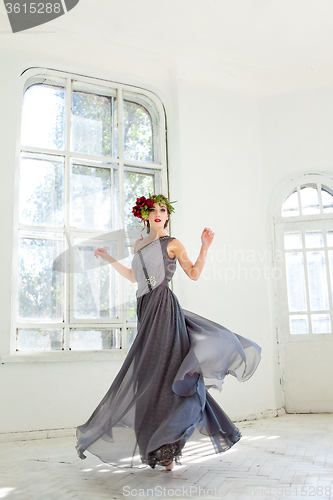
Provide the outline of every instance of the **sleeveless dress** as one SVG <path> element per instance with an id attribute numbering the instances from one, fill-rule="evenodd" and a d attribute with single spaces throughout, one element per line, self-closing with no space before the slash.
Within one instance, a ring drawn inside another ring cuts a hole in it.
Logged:
<path id="1" fill-rule="evenodd" d="M 206 390 L 211 387 L 221 390 L 224 377 L 229 373 L 241 381 L 247 381 L 259 365 L 261 349 L 256 343 L 237 334 L 214 322 L 181 308 L 177 298 L 168 285 L 176 269 L 177 257 L 171 259 L 167 252 L 167 245 L 173 238 L 165 235 L 149 243 L 136 252 L 133 258 L 132 265 L 138 288 L 136 293 L 138 328 L 137 335 L 119 372 L 108 391 L 86 423 L 76 429 L 77 442 L 76 449 L 80 458 L 86 458 L 83 452 L 87 450 L 105 462 L 121 467 L 133 467 L 147 464 L 153 468 L 158 464 L 164 466 L 170 464 L 173 459 L 177 461 L 186 442 L 196 429 L 212 440 L 211 453 L 220 453 L 234 445 L 241 437 L 241 433 Z M 117 447 L 112 443 L 120 443 Z"/>

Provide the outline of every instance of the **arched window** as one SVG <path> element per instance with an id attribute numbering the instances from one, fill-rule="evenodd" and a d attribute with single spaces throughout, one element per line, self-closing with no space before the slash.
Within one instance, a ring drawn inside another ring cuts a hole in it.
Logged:
<path id="1" fill-rule="evenodd" d="M 138 195 L 148 196 L 149 192 L 167 193 L 165 119 L 163 105 L 151 92 L 129 86 L 51 70 L 33 69 L 24 74 L 19 174 L 19 189 L 17 209 L 18 244 L 17 249 L 18 268 L 15 297 L 16 308 L 15 333 L 11 351 L 96 350 L 130 347 L 136 332 L 135 285 L 120 278 L 112 266 L 93 258 L 94 249 L 103 245 L 116 259 L 124 258 L 124 264 L 130 266 L 134 242 L 141 227 L 130 212 Z"/>
<path id="2" fill-rule="evenodd" d="M 280 255 L 280 264 L 281 278 L 279 282 L 279 313 L 282 330 L 292 336 L 299 335 L 315 338 L 319 335 L 332 335 L 333 291 L 333 196 L 332 181 L 328 178 L 323 178 L 318 174 L 309 174 L 301 177 L 289 192 L 280 206 L 280 216 L 275 217 L 277 243 L 276 248 L 276 256 Z"/>

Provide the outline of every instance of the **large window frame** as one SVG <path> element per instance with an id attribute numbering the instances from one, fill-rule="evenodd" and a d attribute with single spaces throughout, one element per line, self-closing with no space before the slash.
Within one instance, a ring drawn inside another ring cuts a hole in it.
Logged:
<path id="1" fill-rule="evenodd" d="M 75 158 L 89 166 L 97 164 L 106 168 L 117 167 L 119 184 L 119 213 L 117 227 L 108 237 L 115 240 L 118 249 L 127 249 L 131 255 L 138 232 L 125 227 L 125 212 L 124 179 L 126 171 L 137 173 L 152 173 L 154 177 L 154 191 L 168 194 L 166 118 L 165 108 L 157 95 L 145 89 L 124 84 L 61 71 L 42 68 L 33 68 L 22 73 L 21 96 L 32 85 L 45 82 L 65 84 L 66 94 L 66 125 L 65 146 L 63 150 L 56 150 L 20 145 L 20 134 L 18 134 L 18 141 L 16 169 L 16 187 L 19 183 L 20 169 L 20 158 L 22 154 L 55 156 L 64 158 L 66 180 L 65 187 L 65 224 L 63 230 L 42 226 L 38 227 L 20 224 L 18 216 L 19 190 L 16 189 L 14 224 L 13 286 L 12 307 L 12 326 L 10 348 L 10 355 L 17 357 L 21 354 L 30 358 L 43 356 L 46 360 L 73 359 L 79 357 L 84 360 L 91 357 L 91 351 L 69 351 L 69 328 L 115 328 L 121 330 L 121 340 L 120 349 L 112 349 L 105 351 L 93 351 L 99 359 L 121 357 L 127 353 L 130 345 L 127 332 L 136 328 L 136 320 L 126 320 L 125 303 L 126 299 L 125 278 L 121 278 L 117 272 L 118 290 L 119 317 L 115 319 L 79 320 L 73 318 L 73 275 L 70 271 L 73 267 L 73 254 L 69 255 L 68 249 L 73 246 L 75 237 L 86 239 L 99 239 L 106 231 L 96 230 L 79 230 L 70 226 L 69 210 L 70 204 L 70 176 L 71 162 Z M 18 320 L 16 312 L 17 308 L 18 276 L 17 270 L 19 234 L 33 230 L 43 232 L 52 231 L 64 234 L 65 267 L 68 272 L 64 273 L 64 294 L 65 300 L 64 321 L 60 323 L 52 323 L 52 328 L 64 328 L 64 345 L 60 351 L 17 351 L 16 339 L 18 328 L 50 327 L 51 322 Z M 118 153 L 117 157 L 92 155 L 70 151 L 70 134 L 72 95 L 73 87 L 84 91 L 85 85 L 90 90 L 95 87 L 97 94 L 108 91 L 115 92 L 117 108 L 118 128 Z M 137 104 L 141 104 L 151 113 L 159 114 L 153 121 L 154 158 L 152 162 L 132 160 L 124 158 L 123 134 L 124 130 L 123 109 L 123 97 L 125 93 L 127 101 L 131 95 Z M 150 103 L 154 103 L 150 110 Z"/>
<path id="2" fill-rule="evenodd" d="M 328 188 L 333 194 L 333 179 L 326 174 L 316 173 L 304 173 L 304 174 L 288 181 L 279 191 L 273 202 L 273 234 L 275 290 L 277 301 L 277 324 L 278 338 L 285 343 L 294 342 L 308 342 L 321 340 L 328 341 L 333 341 L 333 302 L 331 276 L 328 263 L 328 253 L 333 247 L 327 244 L 326 235 L 328 231 L 333 231 L 333 218 L 332 213 L 324 213 L 321 195 L 321 188 Z M 302 316 L 301 312 L 292 313 L 289 309 L 286 261 L 286 253 L 296 253 L 303 254 L 306 303 L 306 308 L 303 315 L 308 317 L 309 333 L 291 333 L 289 315 Z M 309 282 L 307 259 L 307 253 L 318 251 L 323 252 L 325 256 L 328 297 L 328 308 L 324 311 L 316 311 L 310 307 Z M 305 214 L 301 212 L 293 216 L 282 216 L 282 208 L 285 200 L 294 192 L 298 199 L 298 204 L 301 208 L 301 198 L 300 191 L 302 187 L 317 185 L 319 196 L 319 214 Z M 330 314 L 331 331 L 326 333 L 313 333 L 311 316 L 316 314 Z M 322 247 L 311 247 L 305 245 L 305 236 L 307 232 L 322 232 L 324 241 Z M 285 236 L 289 233 L 298 233 L 301 238 L 302 244 L 300 249 L 285 249 Z"/>

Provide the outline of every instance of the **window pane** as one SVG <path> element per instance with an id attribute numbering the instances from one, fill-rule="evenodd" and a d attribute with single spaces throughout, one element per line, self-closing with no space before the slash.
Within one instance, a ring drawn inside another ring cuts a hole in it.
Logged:
<path id="1" fill-rule="evenodd" d="M 307 252 L 308 275 L 309 285 L 310 305 L 311 311 L 324 310 L 328 309 L 328 296 L 327 285 L 326 270 L 324 252 Z"/>
<path id="2" fill-rule="evenodd" d="M 44 351 L 61 350 L 63 347 L 63 329 L 32 329 L 17 329 L 17 350 L 22 351 L 33 351 L 37 350 L 39 351 L 43 350 Z"/>
<path id="3" fill-rule="evenodd" d="M 20 178 L 20 191 L 19 220 L 21 224 L 57 226 L 64 226 L 64 164 L 62 159 L 55 160 L 35 159 L 22 157 L 21 161 Z"/>
<path id="4" fill-rule="evenodd" d="M 320 231 L 306 231 L 305 234 L 305 243 L 307 248 L 310 248 L 323 247 L 324 243 L 323 242 L 323 233 Z"/>
<path id="5" fill-rule="evenodd" d="M 333 196 L 331 191 L 327 188 L 322 188 L 321 191 L 323 208 L 323 212 L 326 213 L 333 213 Z"/>
<path id="6" fill-rule="evenodd" d="M 65 122 L 65 92 L 64 88 L 39 84 L 29 87 L 24 94 L 22 114 L 21 137 L 21 145 L 60 150 L 64 150 Z"/>
<path id="7" fill-rule="evenodd" d="M 108 168 L 102 168 L 88 167 L 74 164 L 71 170 L 71 226 L 84 229 L 95 229 L 110 230 L 112 227 L 111 216 L 112 218 L 112 197 L 111 182 L 112 170 Z"/>
<path id="8" fill-rule="evenodd" d="M 125 184 L 124 188 L 125 210 L 125 225 L 132 230 L 136 230 L 140 232 L 144 226 L 137 217 L 133 216 L 132 209 L 135 204 L 138 197 L 144 196 L 148 199 L 149 193 L 154 193 L 154 174 L 142 174 L 128 171 L 124 171 L 124 178 Z"/>
<path id="9" fill-rule="evenodd" d="M 298 198 L 297 191 L 295 191 L 287 197 L 283 204 L 282 209 L 282 216 L 286 217 L 293 216 L 298 216 L 299 214 Z"/>
<path id="10" fill-rule="evenodd" d="M 312 321 L 312 329 L 313 333 L 331 333 L 330 317 L 328 314 L 322 315 L 316 314 L 318 315 L 311 315 Z"/>
<path id="11" fill-rule="evenodd" d="M 153 151 L 153 143 L 152 139 L 153 135 L 152 121 L 151 116 L 145 108 L 137 103 L 126 100 L 124 100 L 123 111 L 124 109 L 124 154 L 125 158 L 133 160 L 152 162 L 154 160 Z"/>
<path id="12" fill-rule="evenodd" d="M 130 348 L 132 345 L 135 338 L 137 334 L 137 329 L 135 328 L 127 328 L 127 348 Z"/>
<path id="13" fill-rule="evenodd" d="M 109 263 L 101 258 L 96 259 L 93 252 L 99 247 L 104 247 L 113 258 L 117 258 L 117 244 L 113 241 L 109 242 L 97 241 L 92 243 L 90 239 L 87 243 L 75 238 L 74 257 L 74 316 L 76 319 L 95 318 L 118 318 L 117 292 L 118 292 L 116 271 Z"/>
<path id="14" fill-rule="evenodd" d="M 116 107 L 116 101 L 114 97 L 104 96 L 75 91 L 73 92 L 72 107 L 71 144 L 71 150 L 77 152 L 90 154 L 92 155 L 117 156 L 115 136 L 115 128 L 113 125 L 113 111 Z"/>
<path id="15" fill-rule="evenodd" d="M 19 238 L 18 258 L 19 262 L 18 305 L 18 314 L 19 318 L 42 319 L 56 321 L 63 321 L 63 273 L 56 271 L 53 267 L 54 260 L 61 255 L 64 249 L 62 239 L 46 239 L 42 236 L 39 238 L 32 238 L 23 237 Z M 48 235 L 51 237 L 56 235 Z"/>
<path id="16" fill-rule="evenodd" d="M 303 259 L 303 255 L 300 251 L 299 253 L 286 253 L 286 262 L 287 284 L 288 293 L 289 311 L 307 311 L 306 301 L 305 282 Z"/>
<path id="17" fill-rule="evenodd" d="M 306 186 L 301 186 L 300 193 L 301 194 L 302 212 L 303 215 L 320 214 L 319 204 L 319 200 L 318 193 L 316 185 L 308 185 Z"/>
<path id="18" fill-rule="evenodd" d="M 300 232 L 291 232 L 289 233 L 284 233 L 284 245 L 286 250 L 297 249 L 301 249 L 302 247 L 302 237 Z"/>
<path id="19" fill-rule="evenodd" d="M 70 350 L 97 350 L 121 348 L 121 336 L 120 329 L 70 329 L 69 344 Z"/>
<path id="20" fill-rule="evenodd" d="M 308 320 L 308 316 L 304 316 L 298 315 L 296 316 L 290 316 L 290 333 L 293 334 L 307 334 L 309 333 Z"/>

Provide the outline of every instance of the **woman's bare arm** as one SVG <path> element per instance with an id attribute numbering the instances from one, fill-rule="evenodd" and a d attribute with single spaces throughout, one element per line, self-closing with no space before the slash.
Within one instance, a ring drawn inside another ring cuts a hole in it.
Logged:
<path id="1" fill-rule="evenodd" d="M 119 273 L 121 275 L 130 281 L 134 283 L 136 282 L 135 275 L 134 277 L 133 267 L 129 268 L 123 265 L 115 259 L 110 255 L 108 253 L 104 248 L 97 248 L 94 254 L 96 258 L 100 257 L 102 258 L 111 264 Z"/>
<path id="2" fill-rule="evenodd" d="M 198 258 L 193 266 L 192 263 L 188 256 L 185 248 L 183 244 L 177 239 L 172 240 L 168 246 L 169 250 L 175 255 L 176 255 L 180 264 L 184 271 L 191 279 L 196 281 L 199 278 L 204 266 L 207 254 L 208 249 L 212 242 L 214 237 L 214 233 L 206 227 L 203 231 L 201 238 L 202 244 Z"/>

